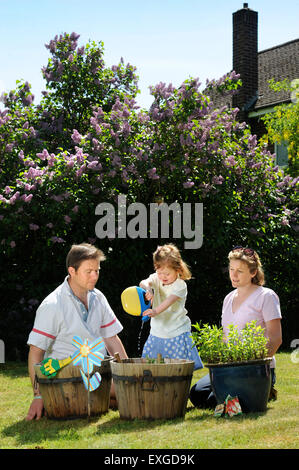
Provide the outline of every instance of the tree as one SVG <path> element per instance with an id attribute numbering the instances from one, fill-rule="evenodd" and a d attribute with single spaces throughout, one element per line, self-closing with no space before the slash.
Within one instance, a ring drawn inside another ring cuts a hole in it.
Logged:
<path id="1" fill-rule="evenodd" d="M 29 165 L 30 158 L 35 161 L 39 152 L 39 159 L 45 160 L 42 155 L 43 150 L 47 149 L 49 155 L 61 151 L 73 151 L 77 142 L 71 138 L 74 130 L 83 134 L 89 125 L 90 119 L 93 115 L 93 109 L 101 106 L 106 112 L 110 111 L 114 103 L 118 100 L 122 101 L 129 97 L 134 98 L 138 92 L 137 82 L 138 78 L 135 73 L 136 68 L 129 64 L 125 65 L 122 58 L 118 64 L 111 67 L 106 67 L 103 59 L 104 47 L 102 41 L 98 44 L 90 41 L 86 46 L 78 47 L 79 34 L 74 33 L 57 36 L 46 45 L 52 56 L 48 61 L 48 65 L 41 69 L 46 82 L 46 87 L 40 104 L 34 106 L 34 96 L 31 91 L 31 86 L 28 82 L 18 81 L 16 89 L 2 95 L 2 99 L 6 108 L 1 114 L 1 120 L 0 149 L 2 157 L 2 165 L 0 177 L 0 183 L 8 185 L 21 168 L 24 157 Z"/>
<path id="2" fill-rule="evenodd" d="M 283 142 L 287 142 L 288 148 L 289 166 L 288 171 L 292 176 L 297 176 L 299 172 L 299 89 L 299 79 L 294 80 L 291 82 L 287 80 L 275 83 L 273 79 L 269 81 L 271 89 L 278 92 L 282 90 L 289 91 L 291 95 L 292 101 L 290 104 L 282 104 L 275 107 L 273 112 L 266 115 L 262 118 L 266 126 L 268 134 L 265 136 L 264 141 L 281 144 Z"/>

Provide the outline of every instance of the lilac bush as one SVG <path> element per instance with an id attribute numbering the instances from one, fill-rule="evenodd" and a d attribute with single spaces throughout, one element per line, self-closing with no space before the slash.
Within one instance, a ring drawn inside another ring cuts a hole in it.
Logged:
<path id="1" fill-rule="evenodd" d="M 12 335 L 6 340 L 12 345 L 25 343 L 24 335 L 31 327 L 36 305 L 48 293 L 59 284 L 65 274 L 64 259 L 69 246 L 75 242 L 87 241 L 99 244 L 108 255 L 106 274 L 100 283 L 117 313 L 123 316 L 118 302 L 121 289 L 134 284 L 151 269 L 151 254 L 156 245 L 166 240 L 123 240 L 113 239 L 97 240 L 95 234 L 95 207 L 102 202 L 116 204 L 118 194 L 126 194 L 128 202 L 141 202 L 146 205 L 162 197 L 166 203 L 204 202 L 204 243 L 201 251 L 185 250 L 184 256 L 191 266 L 194 278 L 190 283 L 189 301 L 192 321 L 197 321 L 198 303 L 206 307 L 200 314 L 203 320 L 217 320 L 228 285 L 225 277 L 226 255 L 231 246 L 242 244 L 254 247 L 260 253 L 270 279 L 272 288 L 276 288 L 288 311 L 290 325 L 296 324 L 291 303 L 295 275 L 297 216 L 295 193 L 297 180 L 285 174 L 278 168 L 266 146 L 259 144 L 246 125 L 237 120 L 238 109 L 215 108 L 212 100 L 215 93 L 233 93 L 240 84 L 240 77 L 233 72 L 216 81 L 208 81 L 204 92 L 200 91 L 199 79 L 190 78 L 177 87 L 160 83 L 150 88 L 154 100 L 149 110 L 140 109 L 136 104 L 137 82 L 135 68 L 121 60 L 118 65 L 106 68 L 103 58 L 103 43 L 90 42 L 85 46 L 78 47 L 78 34 L 73 33 L 54 37 L 47 46 L 52 57 L 42 71 L 47 86 L 40 104 L 34 106 L 34 97 L 27 82 L 18 82 L 16 89 L 3 97 L 6 108 L 0 115 L 0 265 L 8 267 L 1 272 L 1 289 L 5 289 L 4 316 L 0 315 L 0 325 L 17 324 L 19 337 Z M 132 320 L 124 316 L 121 320 L 125 325 Z M 181 248 L 184 240 L 173 239 Z M 281 275 L 288 281 L 281 286 Z"/>

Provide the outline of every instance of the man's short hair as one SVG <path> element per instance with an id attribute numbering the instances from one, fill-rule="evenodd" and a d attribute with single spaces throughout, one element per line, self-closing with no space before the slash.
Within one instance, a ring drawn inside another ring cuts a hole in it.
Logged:
<path id="1" fill-rule="evenodd" d="M 69 267 L 73 267 L 76 271 L 84 260 L 96 259 L 100 262 L 106 259 L 104 254 L 101 250 L 94 246 L 90 244 L 86 243 L 79 244 L 73 244 L 66 258 L 66 264 L 67 272 Z"/>

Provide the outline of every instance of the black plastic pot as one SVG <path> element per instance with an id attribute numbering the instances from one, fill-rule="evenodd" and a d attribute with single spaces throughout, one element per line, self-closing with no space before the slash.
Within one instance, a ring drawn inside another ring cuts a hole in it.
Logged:
<path id="1" fill-rule="evenodd" d="M 237 396 L 243 412 L 251 412 L 266 411 L 271 384 L 271 375 L 270 366 L 271 358 L 255 361 L 249 361 L 244 363 L 220 364 L 208 364 L 211 382 L 216 399 L 219 404 L 224 402 L 228 395 L 233 397 Z"/>

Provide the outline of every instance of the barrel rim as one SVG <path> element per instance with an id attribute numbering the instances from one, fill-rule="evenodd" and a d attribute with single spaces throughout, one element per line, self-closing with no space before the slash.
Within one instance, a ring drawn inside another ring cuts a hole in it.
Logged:
<path id="1" fill-rule="evenodd" d="M 266 358 L 254 359 L 246 361 L 234 361 L 230 362 L 212 363 L 205 363 L 205 367 L 210 368 L 232 367 L 240 367 L 252 365 L 261 365 L 270 363 L 272 361 L 272 357 L 268 357 Z"/>
<path id="2" fill-rule="evenodd" d="M 36 374 L 36 379 L 39 384 L 52 384 L 73 383 L 83 383 L 82 378 L 81 376 L 69 377 L 61 378 L 54 376 L 56 377 L 51 378 L 51 376 L 47 377 L 46 376 L 42 377 L 38 377 Z M 111 371 L 107 372 L 100 373 L 102 379 L 105 378 L 111 378 L 112 374 L 111 375 Z"/>
<path id="3" fill-rule="evenodd" d="M 136 366 L 143 366 L 141 367 L 148 366 L 156 366 L 175 365 L 183 365 L 192 364 L 196 363 L 192 360 L 187 359 L 171 358 L 162 358 L 168 362 L 147 362 L 147 358 L 142 358 L 138 357 L 140 358 L 130 358 L 122 359 L 120 363 L 114 358 L 111 362 L 111 364 L 120 364 L 118 365 L 125 364 L 133 364 Z M 151 359 L 157 359 L 155 358 L 148 358 Z M 144 359 L 144 361 L 140 360 Z M 136 362 L 133 361 L 138 361 Z M 172 361 L 177 361 L 175 362 Z"/>

